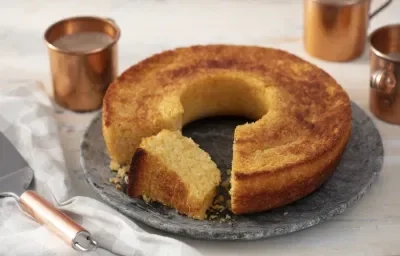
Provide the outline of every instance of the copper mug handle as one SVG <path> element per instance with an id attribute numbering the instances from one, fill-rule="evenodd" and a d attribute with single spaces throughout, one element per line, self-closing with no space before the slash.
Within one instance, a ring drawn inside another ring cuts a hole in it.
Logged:
<path id="1" fill-rule="evenodd" d="M 57 209 L 35 192 L 31 190 L 27 190 L 19 198 L 19 202 L 22 209 L 31 217 L 39 223 L 47 227 L 73 248 L 78 251 L 84 252 L 94 250 L 97 248 L 97 244 L 95 240 L 92 239 L 90 233 L 63 213 Z"/>
<path id="2" fill-rule="evenodd" d="M 391 94 L 395 91 L 396 83 L 396 78 L 392 71 L 390 71 L 384 68 L 380 68 L 375 71 L 371 74 L 370 81 L 370 87 L 384 94 Z"/>

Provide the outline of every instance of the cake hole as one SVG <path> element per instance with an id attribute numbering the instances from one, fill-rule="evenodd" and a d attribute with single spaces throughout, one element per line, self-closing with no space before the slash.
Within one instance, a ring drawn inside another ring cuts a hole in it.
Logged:
<path id="1" fill-rule="evenodd" d="M 194 81 L 193 84 L 188 85 L 180 100 L 184 110 L 183 121 L 183 125 L 204 118 L 218 116 L 242 116 L 254 120 L 258 120 L 267 113 L 266 96 L 265 85 L 256 80 L 252 81 L 247 81 L 243 78 L 238 77 L 234 78 L 221 76 L 210 77 Z"/>

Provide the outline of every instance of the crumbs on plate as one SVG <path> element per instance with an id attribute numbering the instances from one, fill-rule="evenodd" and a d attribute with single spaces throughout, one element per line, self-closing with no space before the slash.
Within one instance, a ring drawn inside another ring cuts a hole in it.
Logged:
<path id="1" fill-rule="evenodd" d="M 116 185 L 114 186 L 119 190 L 121 190 L 122 186 L 122 184 L 127 184 L 128 182 L 128 177 L 129 167 L 128 165 L 122 166 L 121 166 L 116 162 L 112 160 L 110 163 L 109 167 L 112 173 L 113 171 L 114 175 L 114 176 L 109 179 L 109 182 Z"/>

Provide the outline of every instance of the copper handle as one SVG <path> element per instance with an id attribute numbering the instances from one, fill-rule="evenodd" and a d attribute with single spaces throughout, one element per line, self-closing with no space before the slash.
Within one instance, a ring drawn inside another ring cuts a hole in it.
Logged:
<path id="1" fill-rule="evenodd" d="M 396 86 L 396 80 L 395 76 L 391 71 L 384 69 L 378 69 L 371 74 L 370 83 L 370 87 L 382 93 L 387 94 L 391 94 L 396 90 L 394 90 Z"/>
<path id="2" fill-rule="evenodd" d="M 81 251 L 86 251 L 93 250 L 97 247 L 97 243 L 91 238 L 89 232 L 79 225 L 66 215 L 57 209 L 35 192 L 30 190 L 28 190 L 21 195 L 19 200 L 23 209 L 33 218 L 39 223 L 46 226 L 68 244 L 75 249 Z"/>

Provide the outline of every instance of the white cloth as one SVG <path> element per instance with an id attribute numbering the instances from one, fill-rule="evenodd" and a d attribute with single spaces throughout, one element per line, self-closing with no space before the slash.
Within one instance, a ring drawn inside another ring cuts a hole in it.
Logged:
<path id="1" fill-rule="evenodd" d="M 177 240 L 148 233 L 143 230 L 130 220 L 115 210 L 104 204 L 91 198 L 74 195 L 74 188 L 68 173 L 59 139 L 57 124 L 53 116 L 54 111 L 50 100 L 41 88 L 40 83 L 29 81 L 0 81 L 0 129 L 19 151 L 34 171 L 34 190 L 88 230 L 99 244 L 100 248 L 84 255 L 131 255 L 140 256 L 149 255 L 153 256 L 164 255 L 182 256 L 191 255 L 201 255 L 198 251 Z M 83 254 L 72 249 L 48 229 L 32 220 L 21 212 L 12 198 L 0 198 L 0 255 L 79 255 Z"/>

